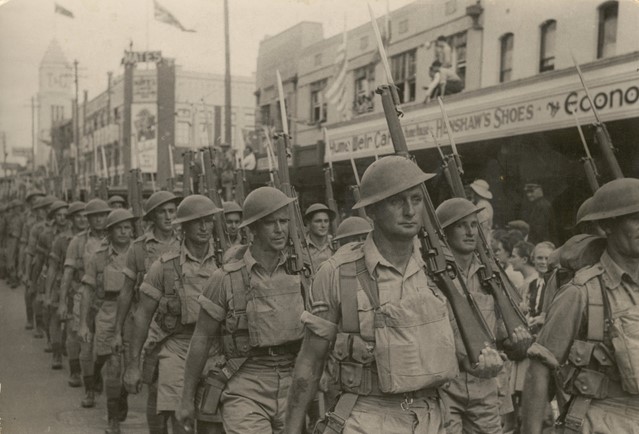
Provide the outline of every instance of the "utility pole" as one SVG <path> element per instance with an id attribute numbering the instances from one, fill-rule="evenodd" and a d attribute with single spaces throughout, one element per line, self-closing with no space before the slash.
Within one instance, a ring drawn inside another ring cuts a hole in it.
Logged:
<path id="1" fill-rule="evenodd" d="M 225 38 L 225 138 L 225 142 L 228 146 L 232 146 L 232 116 L 231 109 L 232 105 L 231 100 L 231 83 L 230 48 L 229 25 L 229 13 L 228 0 L 224 0 L 224 16 Z"/>
<path id="2" fill-rule="evenodd" d="M 3 131 L 2 134 L 3 157 L 3 172 L 5 179 L 7 176 L 7 155 L 8 157 L 6 146 L 6 132 Z"/>
<path id="3" fill-rule="evenodd" d="M 78 173 L 79 155 L 80 146 L 79 121 L 79 92 L 78 69 L 78 61 L 76 58 L 73 63 L 74 65 L 74 84 L 75 88 L 73 124 L 73 139 L 76 149 L 74 161 L 74 177 L 77 177 Z"/>
<path id="4" fill-rule="evenodd" d="M 32 136 L 32 168 L 33 174 L 35 174 L 36 168 L 36 163 L 35 159 L 36 155 L 36 134 L 35 130 L 36 128 L 35 124 L 36 110 L 36 106 L 35 97 L 31 96 L 31 116 L 32 126 L 31 130 Z"/>

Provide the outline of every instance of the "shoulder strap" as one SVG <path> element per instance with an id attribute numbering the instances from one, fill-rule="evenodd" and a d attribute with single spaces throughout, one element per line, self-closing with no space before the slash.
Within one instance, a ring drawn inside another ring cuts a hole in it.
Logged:
<path id="1" fill-rule="evenodd" d="M 340 296 L 342 323 L 342 328 L 345 333 L 359 333 L 359 322 L 357 296 L 357 282 L 358 280 L 363 290 L 369 299 L 373 308 L 377 310 L 380 306 L 378 290 L 375 280 L 371 279 L 368 274 L 364 258 L 361 257 L 354 261 L 346 263 L 340 266 Z"/>
<path id="2" fill-rule="evenodd" d="M 591 279 L 585 283 L 588 297 L 587 316 L 587 339 L 590 341 L 605 342 L 608 330 L 608 324 L 611 317 L 611 310 L 607 296 L 605 287 L 601 280 L 601 275 Z"/>
<path id="3" fill-rule="evenodd" d="M 228 273 L 230 278 L 232 301 L 233 299 L 233 312 L 245 312 L 247 303 L 246 294 L 250 285 L 250 281 L 248 272 L 245 265 L 240 268 Z"/>
<path id="4" fill-rule="evenodd" d="M 176 292 L 175 284 L 176 276 L 181 282 L 182 278 L 181 271 L 179 265 L 179 258 L 174 258 L 167 261 L 162 261 L 163 268 L 164 294 L 168 296 L 173 296 Z"/>
<path id="5" fill-rule="evenodd" d="M 133 245 L 133 250 L 135 257 L 136 266 L 138 273 L 146 272 L 145 267 L 145 262 L 144 260 L 147 253 L 146 250 L 144 240 L 136 240 Z"/>

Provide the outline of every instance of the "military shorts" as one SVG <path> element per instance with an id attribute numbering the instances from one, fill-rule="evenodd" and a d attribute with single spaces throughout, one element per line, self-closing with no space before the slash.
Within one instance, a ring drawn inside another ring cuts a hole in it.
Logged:
<path id="1" fill-rule="evenodd" d="M 107 301 L 105 300 L 96 314 L 95 319 L 94 350 L 96 356 L 112 354 L 111 344 L 112 345 L 115 335 L 117 305 L 117 301 Z"/>
<path id="2" fill-rule="evenodd" d="M 615 434 L 619 433 L 630 434 L 639 434 L 639 396 L 631 398 L 620 398 L 601 400 L 593 400 L 585 416 L 581 434 Z"/>

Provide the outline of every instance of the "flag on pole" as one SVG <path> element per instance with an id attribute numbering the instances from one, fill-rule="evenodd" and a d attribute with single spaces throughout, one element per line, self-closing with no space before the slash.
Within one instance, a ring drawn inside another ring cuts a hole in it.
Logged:
<path id="1" fill-rule="evenodd" d="M 74 18 L 74 14 L 68 9 L 62 6 L 55 2 L 54 7 L 54 13 L 60 14 L 66 16 L 70 18 Z"/>
<path id="2" fill-rule="evenodd" d="M 342 119 L 348 119 L 348 107 L 346 99 L 346 78 L 348 65 L 347 52 L 347 35 L 346 26 L 345 24 L 343 34 L 342 43 L 339 45 L 334 63 L 336 72 L 335 78 L 330 86 L 326 90 L 324 94 L 327 101 L 336 108 Z"/>
<path id="3" fill-rule="evenodd" d="M 168 24 L 177 28 L 185 32 L 195 32 L 195 29 L 189 29 L 185 28 L 175 16 L 163 6 L 159 4 L 157 0 L 154 0 L 154 18 L 159 21 Z"/>

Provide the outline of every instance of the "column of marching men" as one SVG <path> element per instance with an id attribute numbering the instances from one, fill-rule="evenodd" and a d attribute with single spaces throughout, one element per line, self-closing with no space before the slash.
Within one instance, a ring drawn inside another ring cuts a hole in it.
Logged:
<path id="1" fill-rule="evenodd" d="M 336 213 L 321 203 L 311 204 L 303 215 L 306 231 L 304 260 L 316 274 L 306 277 L 292 271 L 293 255 L 289 242 L 293 199 L 274 187 L 259 187 L 248 194 L 243 204 L 225 201 L 220 209 L 206 196 L 194 194 L 182 199 L 167 191 L 154 192 L 144 203 L 144 233 L 135 235 L 135 217 L 121 197 L 69 203 L 35 190 L 0 207 L 1 270 L 10 288 L 24 287 L 27 330 L 45 343 L 53 371 L 63 369 L 63 358 L 68 360 L 68 386 L 85 389 L 79 405 L 93 408 L 104 391 L 109 434 L 120 433 L 128 411 L 127 394 L 147 390 L 146 414 L 149 433 L 446 433 L 552 432 L 552 403 L 560 412 L 558 432 L 637 433 L 639 424 L 639 179 L 627 178 L 607 182 L 580 208 L 577 217 L 582 232 L 557 249 L 547 242 L 536 246 L 493 232 L 492 245 L 507 273 L 522 272 L 522 306 L 535 339 L 525 359 L 510 352 L 513 342 L 525 341 L 527 331 L 517 330 L 509 336 L 493 295 L 484 288 L 477 248 L 482 205 L 462 198 L 448 199 L 437 207 L 436 216 L 461 279 L 469 292 L 497 342 L 496 348 L 486 345 L 475 364 L 470 362 L 452 306 L 433 280 L 417 241 L 425 205 L 422 183 L 432 177 L 407 158 L 390 155 L 370 164 L 361 179 L 361 197 L 352 209 L 365 209 L 367 218 L 346 217 L 332 236 L 328 231 Z M 224 219 L 231 244 L 219 264 L 214 239 L 214 219 Z M 520 412 L 512 422 L 513 401 Z M 508 387 L 518 377 L 519 388 Z"/>

